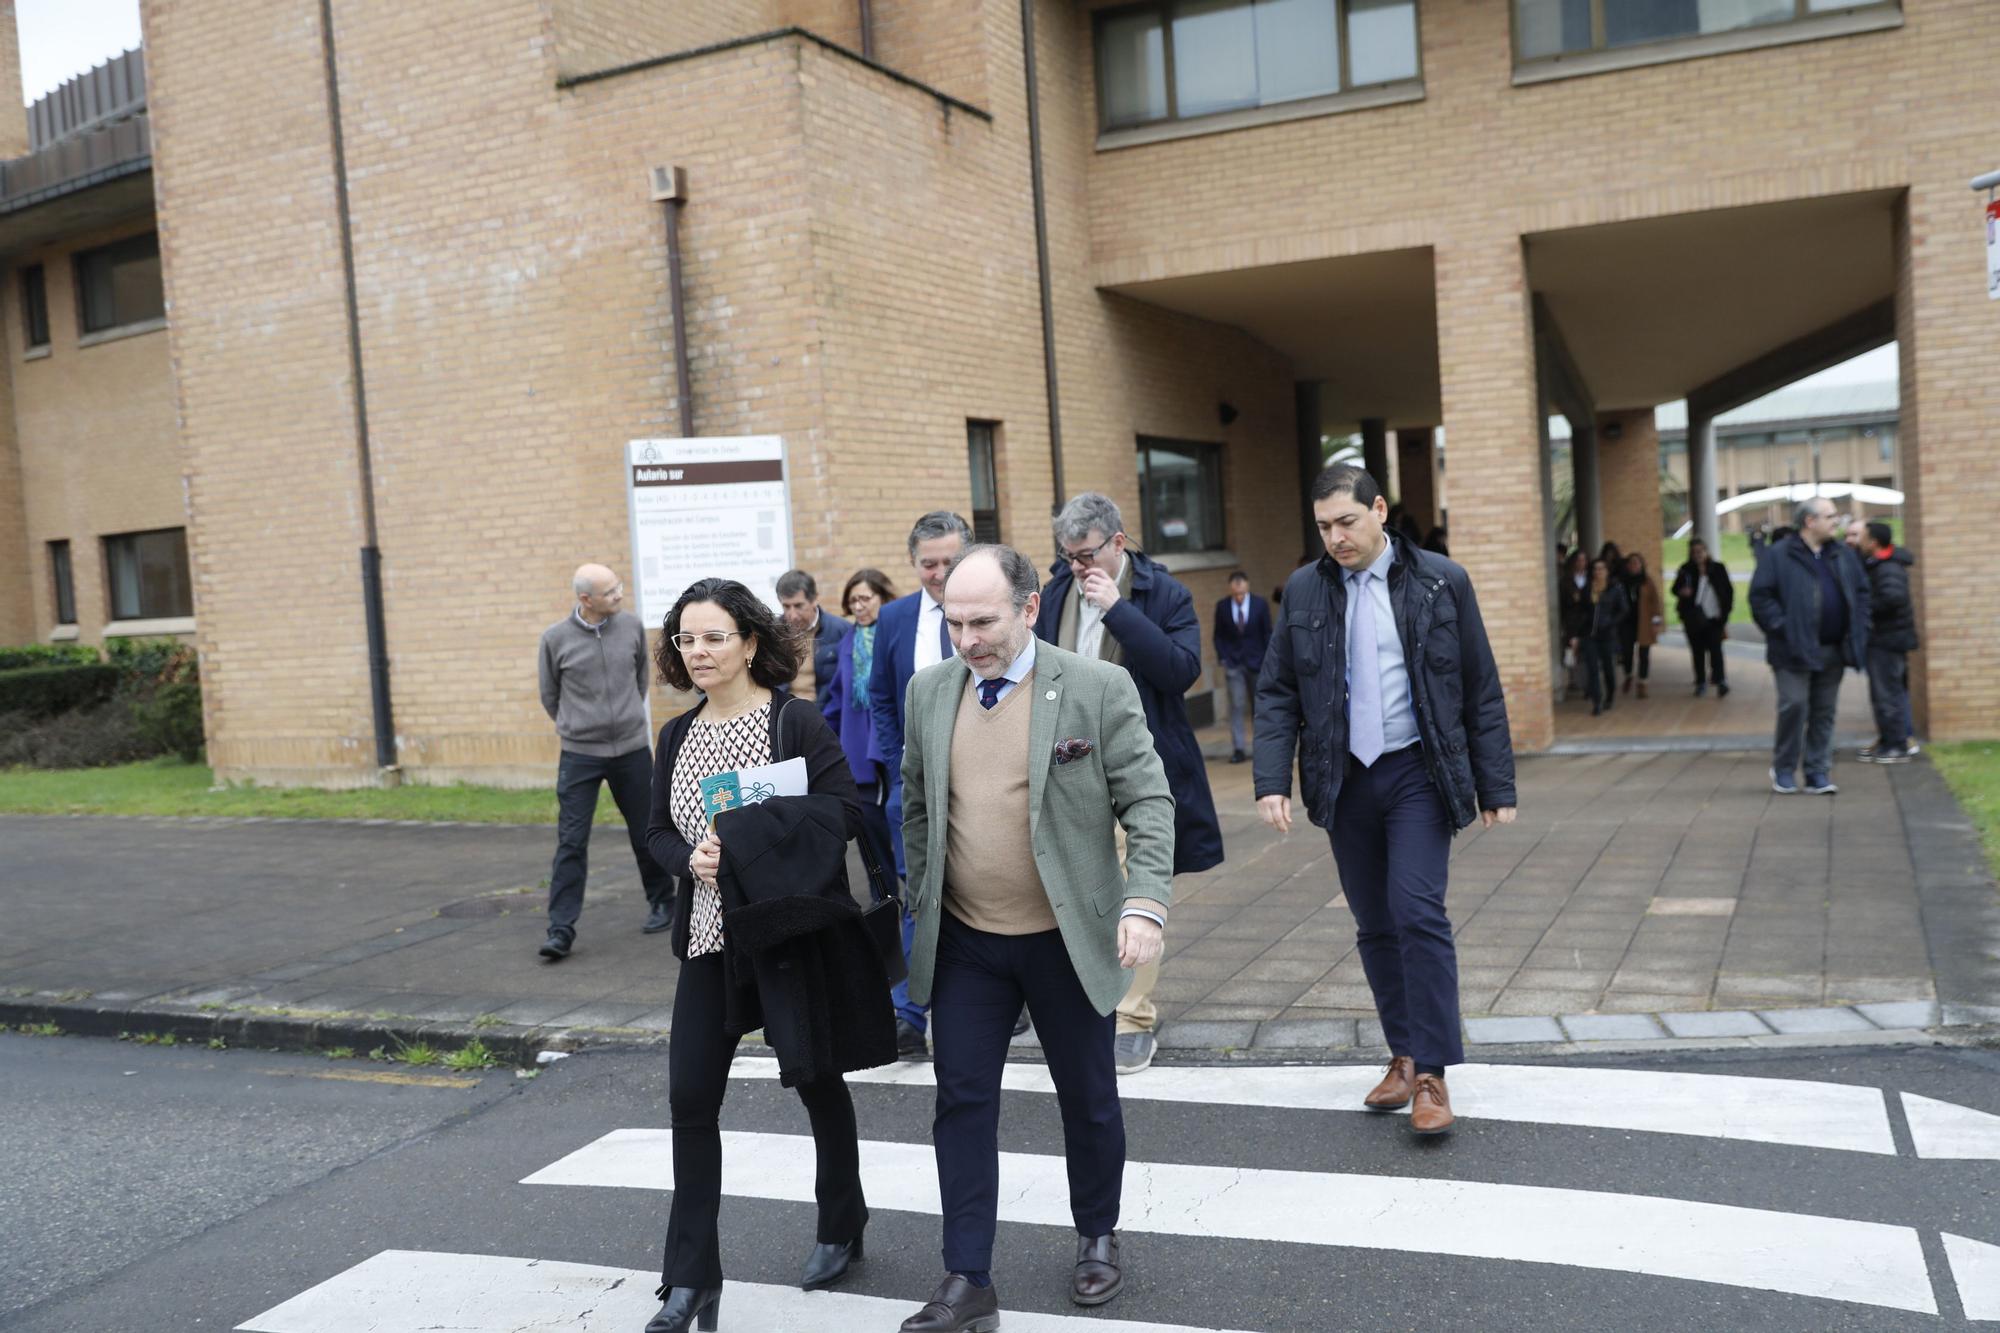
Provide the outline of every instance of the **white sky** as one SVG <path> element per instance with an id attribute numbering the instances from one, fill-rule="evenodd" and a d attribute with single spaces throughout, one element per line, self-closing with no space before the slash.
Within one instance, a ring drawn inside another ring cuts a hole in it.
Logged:
<path id="1" fill-rule="evenodd" d="M 1798 382 L 1799 385 L 1810 387 L 1891 381 L 1898 379 L 1898 347 L 1893 342 L 1882 347 Z"/>
<path id="2" fill-rule="evenodd" d="M 22 68 L 24 104 L 31 104 L 69 78 L 142 43 L 138 0 L 18 0 L 16 5 Z"/>

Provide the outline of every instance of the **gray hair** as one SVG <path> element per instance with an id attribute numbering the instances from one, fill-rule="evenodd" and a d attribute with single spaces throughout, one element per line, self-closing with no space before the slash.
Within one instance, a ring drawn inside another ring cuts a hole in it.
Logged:
<path id="1" fill-rule="evenodd" d="M 1058 544 L 1075 543 L 1084 540 L 1090 531 L 1097 530 L 1106 540 L 1124 531 L 1121 512 L 1117 504 L 1103 493 L 1085 492 L 1071 498 L 1053 520 L 1054 537 Z"/>
<path id="2" fill-rule="evenodd" d="M 973 531 L 964 518 L 952 511 L 936 510 L 925 514 L 917 520 L 908 537 L 908 556 L 915 561 L 917 548 L 920 542 L 955 535 L 960 538 L 962 548 L 973 543 Z"/>
<path id="3" fill-rule="evenodd" d="M 1799 502 L 1795 506 L 1793 514 L 1793 527 L 1802 529 L 1807 520 L 1817 515 L 1817 506 L 1825 497 L 1813 496 Z"/>
<path id="4" fill-rule="evenodd" d="M 775 591 L 781 599 L 802 595 L 809 601 L 816 601 L 818 596 L 815 579 L 808 572 L 798 569 L 787 570 L 775 583 Z"/>
<path id="5" fill-rule="evenodd" d="M 955 559 L 947 576 L 947 582 L 969 560 L 976 556 L 990 556 L 998 565 L 1010 588 L 1012 608 L 1017 612 L 1024 610 L 1028 602 L 1040 589 L 1039 575 L 1033 563 L 1017 549 L 1003 544 L 985 543 L 968 547 Z"/>

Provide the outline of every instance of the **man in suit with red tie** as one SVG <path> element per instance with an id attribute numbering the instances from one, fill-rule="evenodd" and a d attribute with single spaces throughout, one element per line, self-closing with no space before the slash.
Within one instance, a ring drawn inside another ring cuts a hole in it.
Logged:
<path id="1" fill-rule="evenodd" d="M 1272 629 L 1268 600 L 1251 593 L 1248 574 L 1240 570 L 1232 573 L 1228 581 L 1229 595 L 1216 603 L 1212 636 L 1215 653 L 1226 680 L 1229 694 L 1232 743 L 1231 763 L 1243 763 L 1248 756 L 1250 704 Z"/>

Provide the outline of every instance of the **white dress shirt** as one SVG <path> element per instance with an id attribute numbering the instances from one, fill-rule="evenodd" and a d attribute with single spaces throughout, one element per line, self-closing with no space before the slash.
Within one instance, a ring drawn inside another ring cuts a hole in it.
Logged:
<path id="1" fill-rule="evenodd" d="M 927 590 L 923 590 L 914 649 L 913 667 L 916 671 L 944 660 L 940 648 L 940 627 L 943 623 L 943 611 L 940 603 L 933 599 Z"/>

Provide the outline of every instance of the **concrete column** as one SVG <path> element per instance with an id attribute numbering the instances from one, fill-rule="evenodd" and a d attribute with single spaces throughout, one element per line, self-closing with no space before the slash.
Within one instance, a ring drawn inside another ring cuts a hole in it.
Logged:
<path id="1" fill-rule="evenodd" d="M 1597 431 L 1597 456 L 1603 535 L 1627 553 L 1637 552 L 1645 557 L 1648 569 L 1658 576 L 1662 558 L 1664 520 L 1660 494 L 1659 443 L 1652 410 L 1600 414 Z"/>
<path id="2" fill-rule="evenodd" d="M 1453 558 L 1470 572 L 1505 691 L 1512 739 L 1523 752 L 1547 748 L 1554 736 L 1553 698 L 1549 656 L 1549 579 L 1523 576 L 1523 533 L 1533 533 L 1543 503 L 1536 360 L 1523 248 L 1517 235 L 1505 231 L 1440 240 L 1434 251 L 1437 310 L 1452 313 L 1438 324 L 1443 426 L 1449 435 L 1450 475 L 1466 480 L 1450 494 L 1450 541 Z M 1545 568 L 1552 559 L 1552 551 L 1538 561 Z"/>
<path id="3" fill-rule="evenodd" d="M 1604 541 L 1599 473 L 1598 447 L 1595 429 L 1592 424 L 1571 421 L 1571 444 L 1574 509 L 1579 546 L 1594 557 Z"/>
<path id="4" fill-rule="evenodd" d="M 1386 488 L 1390 476 L 1387 442 L 1386 421 L 1380 418 L 1364 418 L 1359 422 L 1362 439 L 1364 466 L 1379 485 Z"/>
<path id="5" fill-rule="evenodd" d="M 1692 535 L 1702 540 L 1713 555 L 1719 558 L 1719 521 L 1716 510 L 1718 487 L 1715 423 L 1711 417 L 1690 415 L 1687 429 L 1688 496 Z"/>
<path id="6" fill-rule="evenodd" d="M 1399 475 L 1399 500 L 1426 535 L 1438 524 L 1436 496 L 1436 457 L 1434 433 L 1429 427 L 1397 430 L 1397 463 Z"/>
<path id="7" fill-rule="evenodd" d="M 1311 550 L 1321 543 L 1310 506 L 1311 485 L 1323 467 L 1321 411 L 1321 386 L 1319 382 L 1299 381 L 1295 383 L 1295 421 L 1300 503 L 1303 519 L 1301 552 Z"/>

